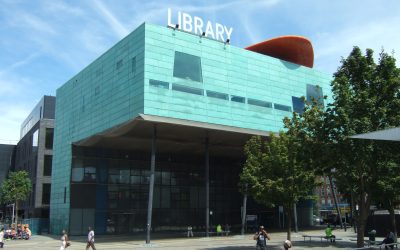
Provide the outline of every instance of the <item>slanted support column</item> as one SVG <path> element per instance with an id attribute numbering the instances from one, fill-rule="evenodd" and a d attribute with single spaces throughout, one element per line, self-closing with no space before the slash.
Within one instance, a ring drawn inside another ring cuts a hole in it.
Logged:
<path id="1" fill-rule="evenodd" d="M 209 203 L 209 141 L 208 137 L 206 137 L 205 148 L 205 181 L 206 199 L 206 212 L 205 210 L 206 216 L 206 237 L 209 237 L 210 210 Z"/>
<path id="2" fill-rule="evenodd" d="M 246 216 L 247 212 L 246 209 L 247 211 L 247 193 L 248 185 L 246 182 L 245 187 L 245 191 L 243 197 L 242 214 L 242 222 L 241 235 L 244 235 L 245 233 Z"/>
<path id="3" fill-rule="evenodd" d="M 154 186 L 155 166 L 156 146 L 156 140 L 157 134 L 156 125 L 153 125 L 152 147 L 151 152 L 151 160 L 150 175 L 149 190 L 148 201 L 147 222 L 147 229 L 146 244 L 150 244 L 150 237 L 152 221 L 152 214 L 153 198 Z"/>

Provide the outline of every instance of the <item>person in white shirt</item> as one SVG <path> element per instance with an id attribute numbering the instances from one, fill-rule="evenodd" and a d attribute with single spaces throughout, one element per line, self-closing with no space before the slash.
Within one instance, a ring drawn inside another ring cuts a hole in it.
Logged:
<path id="1" fill-rule="evenodd" d="M 91 227 L 88 227 L 88 231 L 89 231 L 88 235 L 88 239 L 86 247 L 86 250 L 88 250 L 90 246 L 93 250 L 96 250 L 94 243 L 94 232 Z"/>
<path id="2" fill-rule="evenodd" d="M 0 248 L 3 248 L 4 244 L 4 228 L 1 228 L 0 231 Z"/>

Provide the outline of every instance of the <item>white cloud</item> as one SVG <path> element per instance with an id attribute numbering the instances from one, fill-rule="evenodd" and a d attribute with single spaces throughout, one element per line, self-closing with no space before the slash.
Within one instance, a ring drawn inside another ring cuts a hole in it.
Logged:
<path id="1" fill-rule="evenodd" d="M 367 48 L 372 48 L 375 52 L 375 56 L 377 59 L 382 46 L 386 52 L 391 53 L 393 49 L 397 52 L 395 56 L 399 62 L 400 60 L 400 44 L 397 42 L 400 41 L 400 34 L 397 29 L 397 25 L 392 24 L 400 24 L 400 17 L 394 17 L 390 18 L 386 18 L 375 21 L 366 22 L 362 27 L 349 24 L 348 27 L 337 32 L 326 32 L 317 34 L 313 39 L 313 43 L 315 47 L 315 60 L 317 64 L 316 66 L 328 72 L 334 72 L 339 65 L 341 57 L 347 57 L 354 46 L 359 46 L 363 51 Z"/>
<path id="2" fill-rule="evenodd" d="M 107 22 L 116 34 L 121 38 L 125 36 L 129 33 L 128 29 L 123 25 L 108 8 L 99 0 L 95 0 L 93 1 L 92 1 L 99 12 L 102 16 Z"/>

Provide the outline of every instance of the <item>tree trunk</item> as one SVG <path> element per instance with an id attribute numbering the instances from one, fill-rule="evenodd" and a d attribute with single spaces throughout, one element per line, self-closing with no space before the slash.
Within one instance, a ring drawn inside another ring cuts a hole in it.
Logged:
<path id="1" fill-rule="evenodd" d="M 286 207 L 285 209 L 284 207 L 285 211 L 287 220 L 287 240 L 291 240 L 291 228 L 292 216 L 292 212 L 293 212 L 291 208 L 290 207 Z"/>
<path id="2" fill-rule="evenodd" d="M 394 211 L 394 207 L 390 205 L 389 209 L 388 209 L 390 216 L 391 225 L 395 238 L 395 242 L 397 242 L 397 231 L 395 215 Z"/>
<path id="3" fill-rule="evenodd" d="M 362 193 L 359 200 L 359 212 L 360 210 L 357 220 L 357 247 L 363 247 L 364 245 L 364 237 L 366 222 L 367 219 L 369 214 L 370 200 L 369 196 L 364 192 L 362 192 Z"/>

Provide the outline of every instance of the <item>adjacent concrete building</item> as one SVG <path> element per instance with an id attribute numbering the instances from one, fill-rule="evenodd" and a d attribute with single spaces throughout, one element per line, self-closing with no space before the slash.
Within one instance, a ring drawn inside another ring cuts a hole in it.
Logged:
<path id="1" fill-rule="evenodd" d="M 44 96 L 21 125 L 21 138 L 16 147 L 15 171 L 24 170 L 28 172 L 32 182 L 32 192 L 28 200 L 22 204 L 21 209 L 19 213 L 27 218 L 49 218 L 49 212 L 52 168 L 53 146 L 54 126 L 55 100 L 55 96 Z"/>

